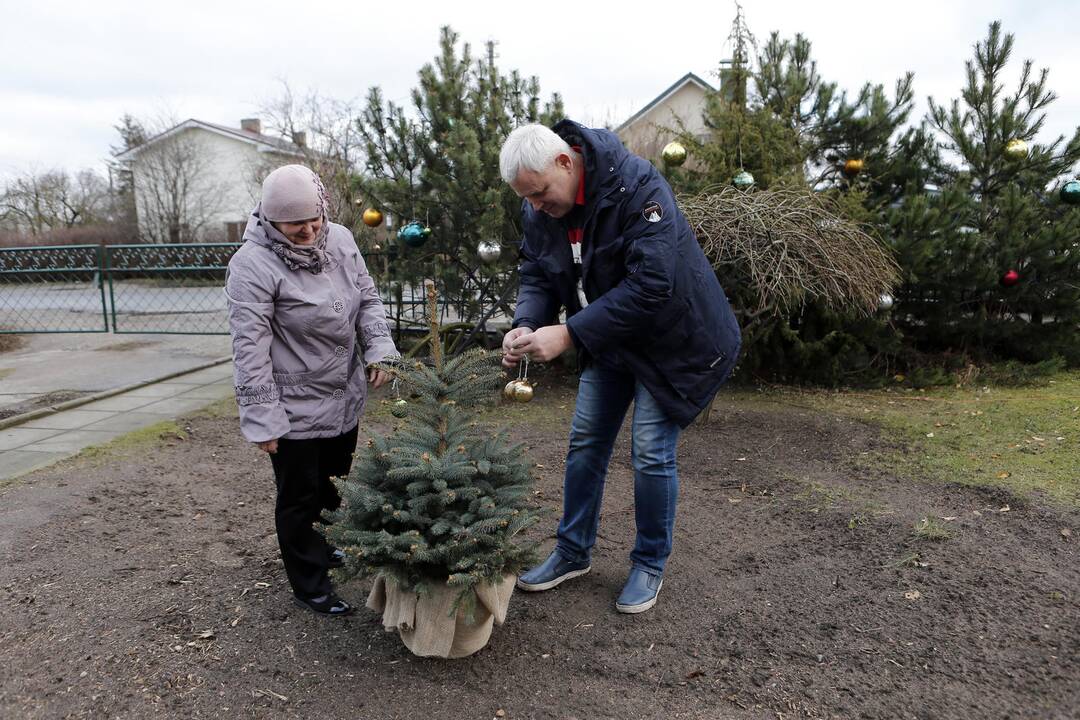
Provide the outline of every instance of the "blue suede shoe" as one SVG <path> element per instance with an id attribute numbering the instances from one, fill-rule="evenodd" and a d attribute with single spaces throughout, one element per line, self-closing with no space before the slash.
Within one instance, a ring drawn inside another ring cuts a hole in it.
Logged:
<path id="1" fill-rule="evenodd" d="M 631 571 L 627 581 L 616 602 L 616 610 L 622 613 L 632 614 L 644 612 L 654 606 L 663 583 L 662 576 L 654 575 L 644 570 L 634 567 Z"/>
<path id="2" fill-rule="evenodd" d="M 557 552 L 553 551 L 544 562 L 522 574 L 518 579 L 516 585 L 522 590 L 530 592 L 536 592 L 550 589 L 569 579 L 586 574 L 591 570 L 591 566 L 588 562 L 582 563 L 573 563 L 565 559 Z"/>

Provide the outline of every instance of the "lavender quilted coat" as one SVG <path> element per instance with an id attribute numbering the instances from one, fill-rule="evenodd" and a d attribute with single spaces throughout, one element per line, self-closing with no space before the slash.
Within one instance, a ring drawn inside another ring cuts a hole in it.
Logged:
<path id="1" fill-rule="evenodd" d="M 325 248 L 327 264 L 318 275 L 303 269 L 290 270 L 270 248 L 271 242 L 257 217 L 252 216 L 246 227 L 243 244 L 229 262 L 226 287 L 241 430 L 247 441 L 262 442 L 280 438 L 298 439 L 337 436 L 354 428 L 366 402 L 367 387 L 365 366 L 398 354 L 391 337 L 382 302 L 349 230 L 331 222 Z"/>

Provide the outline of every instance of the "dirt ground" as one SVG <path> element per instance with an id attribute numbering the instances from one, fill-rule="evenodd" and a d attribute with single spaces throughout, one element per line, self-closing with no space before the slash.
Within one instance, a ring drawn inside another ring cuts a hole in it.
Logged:
<path id="1" fill-rule="evenodd" d="M 89 391 L 60 390 L 36 396 L 28 400 L 0 407 L 0 420 L 41 408 L 65 402 L 89 394 Z"/>
<path id="2" fill-rule="evenodd" d="M 610 475 L 592 573 L 543 594 L 514 593 L 506 626 L 495 629 L 490 645 L 471 658 L 451 662 L 416 658 L 365 608 L 345 620 L 316 617 L 291 605 L 272 530 L 273 487 L 269 462 L 241 439 L 233 417 L 196 417 L 186 422 L 187 438 L 170 437 L 153 447 L 71 460 L 0 490 L 0 717 L 9 718 L 558 718 L 1080 718 L 1080 513 L 991 490 L 902 479 L 867 463 L 888 442 L 876 428 L 855 421 L 724 394 L 709 424 L 690 427 L 680 443 L 681 493 L 675 548 L 657 607 L 642 616 L 619 615 L 613 605 L 628 568 L 633 520 L 628 438 L 620 438 Z M 531 405 L 502 408 L 498 418 L 529 446 L 538 468 L 538 503 L 557 509 L 573 386 L 548 382 Z M 557 511 L 535 533 L 546 551 L 552 544 Z M 362 605 L 370 581 L 341 587 L 342 595 Z M 912 529 L 923 517 L 932 520 L 920 533 Z"/>

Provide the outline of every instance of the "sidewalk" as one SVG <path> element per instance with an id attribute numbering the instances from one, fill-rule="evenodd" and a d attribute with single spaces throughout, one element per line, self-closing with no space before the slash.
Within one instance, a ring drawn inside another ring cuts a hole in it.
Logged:
<path id="1" fill-rule="evenodd" d="M 28 420 L 15 426 L 0 430 L 0 480 L 10 479 L 76 454 L 88 447 L 101 444 L 132 431 L 187 414 L 234 394 L 231 361 L 140 387 L 69 409 Z"/>
<path id="2" fill-rule="evenodd" d="M 231 344 L 229 336 L 140 335 L 89 334 L 33 334 L 20 336 L 25 344 L 21 348 L 0 354 L 0 420 L 82 396 L 122 389 L 141 383 L 157 381 L 166 376 L 194 370 L 231 355 Z"/>

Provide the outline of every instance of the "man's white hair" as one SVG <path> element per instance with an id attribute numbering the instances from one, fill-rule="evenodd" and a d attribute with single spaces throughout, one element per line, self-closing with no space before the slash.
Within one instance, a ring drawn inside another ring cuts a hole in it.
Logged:
<path id="1" fill-rule="evenodd" d="M 557 156 L 564 153 L 569 155 L 572 150 L 568 143 L 546 126 L 538 124 L 529 124 L 517 128 L 510 133 L 500 150 L 500 174 L 505 183 L 513 183 L 522 169 L 537 172 L 542 172 L 552 165 Z"/>

